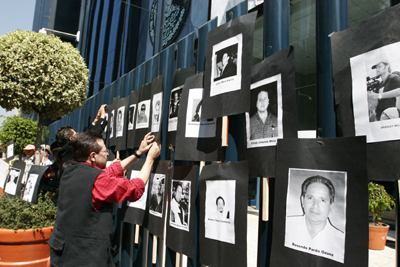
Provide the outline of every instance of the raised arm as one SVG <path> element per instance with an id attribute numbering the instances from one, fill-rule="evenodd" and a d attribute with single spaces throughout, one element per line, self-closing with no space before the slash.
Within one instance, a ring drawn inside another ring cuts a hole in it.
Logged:
<path id="1" fill-rule="evenodd" d="M 146 134 L 141 142 L 139 149 L 136 152 L 136 154 L 131 155 L 125 159 L 121 161 L 121 168 L 122 166 L 123 170 L 127 170 L 135 161 L 138 158 L 135 156 L 141 156 L 142 154 L 147 152 L 153 145 L 153 143 L 155 136 L 150 134 L 152 133 L 150 132 Z"/>
<path id="2" fill-rule="evenodd" d="M 145 162 L 141 170 L 138 175 L 138 178 L 142 179 L 145 184 L 147 183 L 151 172 L 154 161 L 160 154 L 161 148 L 161 144 L 155 143 L 153 143 L 147 155 L 146 161 Z"/>

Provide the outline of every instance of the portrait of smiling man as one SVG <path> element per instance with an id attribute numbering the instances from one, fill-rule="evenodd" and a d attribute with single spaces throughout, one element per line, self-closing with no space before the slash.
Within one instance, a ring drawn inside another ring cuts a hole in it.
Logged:
<path id="1" fill-rule="evenodd" d="M 296 183 L 297 188 L 301 179 L 296 179 L 295 175 L 290 175 L 291 186 L 289 182 L 288 196 L 290 193 L 292 197 L 288 197 L 287 205 L 297 205 L 290 201 L 296 198 L 293 194 L 297 194 L 297 202 L 301 205 L 300 214 L 292 214 L 293 210 L 287 209 L 285 233 L 285 246 L 297 250 L 323 257 L 340 262 L 344 262 L 345 229 L 340 228 L 346 224 L 342 221 L 336 226 L 337 218 L 333 219 L 338 213 L 343 213 L 343 202 L 338 209 L 342 209 L 335 214 L 335 200 L 338 194 L 337 190 L 329 177 L 329 173 L 317 172 L 313 175 L 301 180 L 301 186 L 296 190 L 292 189 Z M 341 172 L 337 172 L 332 177 L 345 177 L 345 173 Z M 342 200 L 343 194 L 343 187 L 338 190 Z"/>

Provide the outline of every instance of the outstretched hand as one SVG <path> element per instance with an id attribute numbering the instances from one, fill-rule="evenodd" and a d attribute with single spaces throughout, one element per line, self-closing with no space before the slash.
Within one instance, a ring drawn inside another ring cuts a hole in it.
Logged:
<path id="1" fill-rule="evenodd" d="M 148 151 L 152 147 L 155 136 L 150 134 L 152 133 L 150 132 L 146 134 L 141 142 L 140 146 L 137 152 L 137 153 L 139 156 Z"/>
<path id="2" fill-rule="evenodd" d="M 153 159 L 155 159 L 160 155 L 161 149 L 161 144 L 160 144 L 156 142 L 154 142 L 151 147 L 148 153 L 147 157 L 149 157 Z"/>
<path id="3" fill-rule="evenodd" d="M 102 104 L 104 105 L 101 105 L 93 122 L 94 125 L 100 118 L 104 119 L 105 117 L 107 104 Z"/>
<path id="4" fill-rule="evenodd" d="M 97 119 L 102 118 L 104 119 L 105 117 L 106 112 L 105 109 L 107 106 L 107 104 L 102 104 L 104 105 L 101 105 L 99 109 L 96 117 Z"/>

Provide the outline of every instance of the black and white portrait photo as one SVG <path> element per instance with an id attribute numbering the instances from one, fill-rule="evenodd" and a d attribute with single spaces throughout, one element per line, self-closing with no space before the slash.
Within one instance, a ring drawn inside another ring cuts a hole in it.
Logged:
<path id="1" fill-rule="evenodd" d="M 14 157 L 14 142 L 13 142 L 8 145 L 7 146 L 7 159 L 9 159 L 13 157 Z"/>
<path id="2" fill-rule="evenodd" d="M 250 112 L 246 112 L 247 148 L 270 146 L 276 146 L 278 138 L 283 138 L 282 115 L 282 96 L 281 92 L 282 88 L 281 76 L 279 73 L 278 75 L 265 79 L 251 85 L 251 91 Z"/>
<path id="3" fill-rule="evenodd" d="M 234 221 L 235 215 L 235 204 L 236 180 L 225 180 L 221 181 L 209 180 L 206 183 L 205 215 L 205 237 L 215 240 L 232 244 L 235 244 L 235 225 Z"/>
<path id="4" fill-rule="evenodd" d="M 114 116 L 115 110 L 112 110 L 111 113 L 110 117 L 109 124 L 110 131 L 109 138 L 113 138 L 114 136 Z"/>
<path id="5" fill-rule="evenodd" d="M 162 99 L 163 93 L 161 92 L 153 95 L 152 106 L 152 119 L 151 130 L 153 133 L 158 132 L 159 132 L 160 128 L 161 117 L 162 105 Z"/>
<path id="6" fill-rule="evenodd" d="M 212 53 L 212 64 L 211 79 L 210 96 L 214 96 L 216 95 L 241 89 L 241 79 L 242 57 L 243 37 L 241 33 L 235 36 L 225 40 L 213 46 Z"/>
<path id="7" fill-rule="evenodd" d="M 158 217 L 162 217 L 163 213 L 164 200 L 165 184 L 165 174 L 159 174 L 155 173 L 155 174 L 152 173 L 150 178 L 151 180 L 150 186 L 151 192 L 149 211 L 149 213 Z"/>
<path id="8" fill-rule="evenodd" d="M 182 230 L 189 231 L 190 206 L 191 186 L 191 181 L 184 181 L 172 180 L 171 195 L 172 197 L 170 207 L 170 226 Z"/>
<path id="9" fill-rule="evenodd" d="M 116 128 L 116 137 L 121 137 L 123 136 L 123 132 L 125 117 L 124 119 L 125 113 L 125 106 L 120 106 L 117 111 Z"/>
<path id="10" fill-rule="evenodd" d="M 289 168 L 289 173 L 287 197 L 285 231 L 285 247 L 306 253 L 326 258 L 337 262 L 344 263 L 346 219 L 347 172 Z"/>
<path id="11" fill-rule="evenodd" d="M 217 122 L 216 118 L 209 119 L 203 120 L 201 118 L 202 102 L 203 94 L 203 88 L 195 88 L 189 90 L 188 102 L 186 118 L 186 122 L 185 137 L 200 138 L 206 138 L 215 137 L 216 133 L 216 122 Z"/>
<path id="12" fill-rule="evenodd" d="M 33 173 L 29 175 L 24 191 L 23 200 L 30 202 L 32 202 L 32 199 L 37 181 L 38 181 L 38 176 L 40 175 L 36 174 Z"/>
<path id="13" fill-rule="evenodd" d="M 136 201 L 134 202 L 127 201 L 127 204 L 129 207 L 136 208 L 143 210 L 147 209 L 146 208 L 147 197 L 148 187 L 148 183 L 145 184 L 145 189 L 142 196 Z M 131 173 L 131 177 L 130 175 L 131 180 L 137 178 L 139 174 L 140 171 L 138 170 L 132 170 Z"/>
<path id="14" fill-rule="evenodd" d="M 215 73 L 215 77 L 214 81 L 217 81 L 228 77 L 235 76 L 237 73 L 237 52 L 238 44 L 234 44 L 221 50 L 217 52 L 216 53 L 216 65 L 214 69 Z"/>
<path id="15" fill-rule="evenodd" d="M 183 86 L 179 86 L 171 90 L 169 107 L 168 124 L 168 131 L 176 131 L 177 129 L 178 113 L 180 104 L 180 100 L 182 92 Z"/>
<path id="16" fill-rule="evenodd" d="M 129 117 L 128 126 L 128 130 L 133 130 L 134 128 L 135 116 L 136 104 L 133 104 L 129 106 Z"/>
<path id="17" fill-rule="evenodd" d="M 20 176 L 21 170 L 11 167 L 7 178 L 6 181 L 4 192 L 8 193 L 9 194 L 14 195 L 16 194 L 17 186 L 19 181 L 18 180 Z"/>
<path id="18" fill-rule="evenodd" d="M 400 47 L 400 41 L 368 52 L 357 56 L 350 59 L 352 78 L 352 85 L 354 116 L 355 130 L 357 136 L 366 135 L 368 143 L 394 140 L 400 139 L 400 57 L 398 54 Z"/>
<path id="19" fill-rule="evenodd" d="M 138 109 L 137 116 L 136 129 L 147 128 L 148 128 L 149 124 L 150 108 L 150 100 L 145 100 L 138 103 Z"/>

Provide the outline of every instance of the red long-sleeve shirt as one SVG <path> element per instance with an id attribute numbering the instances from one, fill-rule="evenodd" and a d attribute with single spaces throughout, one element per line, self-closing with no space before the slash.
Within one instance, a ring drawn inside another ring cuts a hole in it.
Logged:
<path id="1" fill-rule="evenodd" d="M 103 202 L 107 202 L 111 203 L 116 202 L 120 202 L 126 199 L 131 202 L 138 200 L 142 195 L 144 191 L 145 185 L 142 179 L 138 178 L 135 178 L 131 180 L 124 178 L 124 172 L 120 163 L 118 162 L 102 170 L 105 172 L 100 173 L 95 180 L 92 191 L 92 202 L 96 211 L 100 209 Z M 84 163 L 90 165 L 89 163 L 83 162 Z M 99 169 L 101 168 L 94 166 Z"/>

